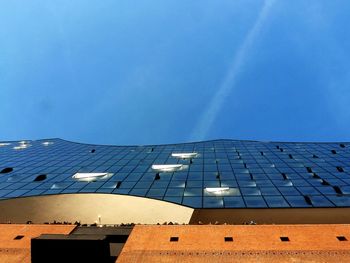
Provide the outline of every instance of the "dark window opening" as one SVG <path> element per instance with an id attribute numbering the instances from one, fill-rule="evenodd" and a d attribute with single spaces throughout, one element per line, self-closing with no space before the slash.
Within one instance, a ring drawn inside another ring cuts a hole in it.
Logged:
<path id="1" fill-rule="evenodd" d="M 224 237 L 225 242 L 233 242 L 233 237 Z"/>
<path id="2" fill-rule="evenodd" d="M 46 179 L 47 177 L 47 175 L 45 174 L 40 174 L 42 175 L 38 175 L 34 180 L 35 182 L 40 181 L 42 181 Z"/>
<path id="3" fill-rule="evenodd" d="M 312 205 L 312 202 L 310 197 L 305 195 L 303 196 L 306 203 L 310 205 Z"/>
<path id="4" fill-rule="evenodd" d="M 216 179 L 220 179 L 220 173 L 217 173 L 216 175 Z"/>
<path id="5" fill-rule="evenodd" d="M 248 164 L 244 163 L 244 168 L 247 169 L 247 165 Z"/>
<path id="6" fill-rule="evenodd" d="M 249 173 L 251 181 L 252 180 L 254 180 L 253 174 L 251 173 Z"/>
<path id="7" fill-rule="evenodd" d="M 121 181 L 118 181 L 116 187 L 117 189 L 120 188 L 120 187 L 122 183 Z"/>
<path id="8" fill-rule="evenodd" d="M 93 153 L 97 150 L 93 149 L 89 152 Z"/>
<path id="9" fill-rule="evenodd" d="M 15 240 L 19 240 L 23 238 L 25 236 L 21 235 L 17 235 L 14 239 Z"/>
<path id="10" fill-rule="evenodd" d="M 312 177 L 317 179 L 321 179 L 320 178 L 316 173 L 313 173 Z"/>
<path id="11" fill-rule="evenodd" d="M 191 157 L 190 162 L 190 164 L 193 164 L 193 161 Z"/>
<path id="12" fill-rule="evenodd" d="M 321 184 L 325 186 L 329 186 L 330 184 L 325 180 L 323 178 Z"/>
<path id="13" fill-rule="evenodd" d="M 3 169 L 2 169 L 0 173 L 8 173 L 13 171 L 13 168 L 12 167 L 8 167 Z"/>
<path id="14" fill-rule="evenodd" d="M 149 151 L 153 152 L 154 150 L 154 148 L 150 148 L 152 149 Z"/>
<path id="15" fill-rule="evenodd" d="M 160 176 L 159 173 L 157 173 L 154 180 L 160 180 Z"/>
<path id="16" fill-rule="evenodd" d="M 281 241 L 284 242 L 289 242 L 289 240 L 290 242 L 289 237 L 280 237 Z"/>
<path id="17" fill-rule="evenodd" d="M 340 241 L 348 241 L 346 237 L 344 236 L 337 236 L 337 239 Z"/>
<path id="18" fill-rule="evenodd" d="M 276 148 L 279 149 L 281 148 L 277 145 Z"/>
<path id="19" fill-rule="evenodd" d="M 341 189 L 339 189 L 341 188 L 337 186 L 333 186 L 334 191 L 338 194 L 341 194 L 342 196 L 343 193 Z"/>
<path id="20" fill-rule="evenodd" d="M 338 166 L 335 168 L 340 172 L 344 172 L 344 169 L 342 167 Z"/>
<path id="21" fill-rule="evenodd" d="M 178 242 L 179 238 L 180 237 L 170 237 L 170 242 Z"/>
<path id="22" fill-rule="evenodd" d="M 332 154 L 336 154 L 337 152 L 335 150 L 331 150 Z"/>
<path id="23" fill-rule="evenodd" d="M 312 157 L 315 158 L 320 158 L 316 155 L 314 153 Z"/>
<path id="24" fill-rule="evenodd" d="M 282 176 L 284 180 L 287 180 L 288 178 L 286 174 L 285 173 L 281 173 Z"/>
<path id="25" fill-rule="evenodd" d="M 307 171 L 307 172 L 312 173 L 312 171 L 311 167 L 306 167 Z"/>
<path id="26" fill-rule="evenodd" d="M 342 148 L 345 148 L 345 145 L 343 144 L 338 145 Z"/>
<path id="27" fill-rule="evenodd" d="M 290 159 L 294 159 L 293 158 L 292 154 L 290 154 L 288 155 Z"/>
<path id="28" fill-rule="evenodd" d="M 260 152 L 261 155 L 264 156 L 264 152 Z"/>

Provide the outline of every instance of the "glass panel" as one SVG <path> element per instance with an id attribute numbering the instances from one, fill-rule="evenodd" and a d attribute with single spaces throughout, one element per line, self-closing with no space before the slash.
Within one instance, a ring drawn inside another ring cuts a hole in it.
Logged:
<path id="1" fill-rule="evenodd" d="M 190 207 L 197 208 L 201 208 L 202 206 L 202 198 L 200 197 L 185 196 L 184 198 L 183 196 L 183 200 L 182 204 Z"/>
<path id="2" fill-rule="evenodd" d="M 245 207 L 245 204 L 242 198 L 243 197 L 224 197 L 224 204 L 226 208 L 241 208 Z"/>
<path id="3" fill-rule="evenodd" d="M 272 208 L 275 207 L 289 207 L 289 205 L 282 196 L 278 195 L 279 196 L 264 196 L 265 201 L 267 202 L 268 206 Z"/>
<path id="4" fill-rule="evenodd" d="M 202 196 L 202 188 L 186 188 L 184 194 L 185 198 L 187 196 Z"/>
<path id="5" fill-rule="evenodd" d="M 203 207 L 206 208 L 222 208 L 223 206 L 223 198 L 221 197 L 204 197 L 203 203 Z"/>
<path id="6" fill-rule="evenodd" d="M 249 208 L 266 207 L 268 207 L 267 206 L 264 200 L 261 196 L 244 196 L 244 199 L 246 204 L 248 208 Z"/>

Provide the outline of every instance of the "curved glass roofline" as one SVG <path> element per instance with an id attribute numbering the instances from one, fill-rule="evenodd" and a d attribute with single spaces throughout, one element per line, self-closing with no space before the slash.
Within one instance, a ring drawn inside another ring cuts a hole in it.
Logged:
<path id="1" fill-rule="evenodd" d="M 281 141 L 255 140 L 251 140 L 243 139 L 245 140 L 237 139 L 215 139 L 199 141 L 185 142 L 170 143 L 160 144 L 146 144 L 142 145 L 133 144 L 135 145 L 111 144 L 99 144 L 89 143 L 74 141 L 69 140 L 60 138 L 46 138 L 42 139 L 33 140 L 27 139 L 15 140 L 7 141 L 9 140 L 0 141 L 0 143 L 18 143 L 22 141 L 31 142 L 36 142 L 34 141 L 43 142 L 53 140 L 59 140 L 71 143 L 83 145 L 94 146 L 98 146 L 121 147 L 145 147 L 160 146 L 179 145 L 183 145 L 201 143 L 205 143 L 225 141 L 240 142 L 264 143 L 268 143 L 299 144 L 350 144 L 350 141 L 326 141 L 322 142 L 318 141 Z"/>

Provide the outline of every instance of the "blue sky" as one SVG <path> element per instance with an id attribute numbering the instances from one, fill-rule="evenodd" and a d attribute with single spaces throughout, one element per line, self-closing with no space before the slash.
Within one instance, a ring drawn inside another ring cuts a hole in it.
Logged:
<path id="1" fill-rule="evenodd" d="M 289 1 L 272 0 L 212 1 L 124 0 L 116 1 L 50 0 L 12 1 L 0 0 L 0 140 L 34 139 L 56 137 L 80 142 L 110 144 L 141 144 L 170 143 L 222 138 L 274 141 L 350 141 L 350 2 L 333 0 Z"/>

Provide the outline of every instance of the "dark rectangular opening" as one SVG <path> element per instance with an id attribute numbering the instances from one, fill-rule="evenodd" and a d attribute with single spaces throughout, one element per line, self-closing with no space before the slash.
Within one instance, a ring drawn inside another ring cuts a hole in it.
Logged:
<path id="1" fill-rule="evenodd" d="M 106 263 L 111 262 L 110 244 L 109 244 L 105 235 L 94 234 L 88 235 L 74 235 L 52 234 L 45 234 L 31 240 L 31 262 L 34 263 L 59 262 L 93 262 Z M 113 262 L 115 262 L 115 258 L 113 258 Z"/>
<path id="2" fill-rule="evenodd" d="M 322 179 L 320 180 L 322 180 L 321 183 L 321 184 L 325 186 L 329 186 L 330 185 L 326 180 Z"/>
<path id="3" fill-rule="evenodd" d="M 347 238 L 344 236 L 337 236 L 337 239 L 340 241 L 347 241 Z"/>
<path id="4" fill-rule="evenodd" d="M 233 237 L 224 237 L 225 242 L 233 242 Z"/>
<path id="5" fill-rule="evenodd" d="M 344 172 L 344 169 L 342 167 L 338 166 L 335 168 L 340 172 Z"/>
<path id="6" fill-rule="evenodd" d="M 313 172 L 311 168 L 312 167 L 306 167 L 307 171 L 307 172 L 312 173 Z"/>
<path id="7" fill-rule="evenodd" d="M 284 242 L 289 242 L 290 241 L 288 237 L 280 237 L 281 241 Z"/>
<path id="8" fill-rule="evenodd" d="M 21 235 L 17 235 L 14 239 L 15 240 L 19 240 L 23 238 L 25 236 Z"/>
<path id="9" fill-rule="evenodd" d="M 313 173 L 312 177 L 317 179 L 321 179 L 320 178 L 316 173 Z"/>
<path id="10" fill-rule="evenodd" d="M 178 242 L 179 238 L 180 237 L 170 237 L 170 242 Z"/>
<path id="11" fill-rule="evenodd" d="M 338 194 L 341 194 L 342 196 L 343 193 L 341 189 L 339 189 L 341 188 L 337 186 L 333 186 L 334 191 Z"/>
<path id="12" fill-rule="evenodd" d="M 306 195 L 303 196 L 305 201 L 308 205 L 312 205 L 312 202 L 310 197 Z"/>

